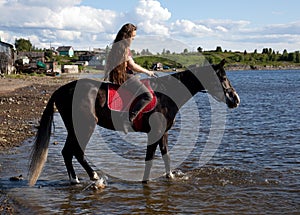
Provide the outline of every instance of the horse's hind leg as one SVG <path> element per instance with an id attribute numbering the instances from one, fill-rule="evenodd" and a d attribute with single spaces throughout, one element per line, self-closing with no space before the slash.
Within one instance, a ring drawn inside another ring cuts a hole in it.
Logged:
<path id="1" fill-rule="evenodd" d="M 86 147 L 89 141 L 91 136 L 93 133 L 98 119 L 97 119 L 93 113 L 93 111 L 81 111 L 83 112 L 79 112 L 74 124 L 76 125 L 74 129 L 76 133 L 77 141 L 76 147 L 79 147 L 75 150 L 74 151 L 74 155 L 77 160 L 85 170 L 89 176 L 91 180 L 98 180 L 99 178 L 97 174 L 92 168 L 85 158 L 84 153 Z"/>
<path id="2" fill-rule="evenodd" d="M 72 162 L 73 157 L 74 153 L 73 150 L 74 150 L 73 146 L 75 142 L 76 144 L 76 137 L 75 137 L 72 135 L 68 135 L 67 138 L 65 145 L 63 148 L 62 153 L 69 177 L 71 184 L 78 184 L 79 182 L 78 178 L 75 172 Z"/>
<path id="3" fill-rule="evenodd" d="M 62 107 L 60 112 L 65 123 L 66 127 L 68 131 L 68 137 L 65 146 L 63 150 L 63 154 L 68 172 L 71 182 L 74 180 L 79 182 L 76 175 L 72 163 L 73 155 L 85 170 L 89 176 L 91 180 L 98 180 L 99 178 L 96 172 L 94 171 L 85 158 L 84 153 L 86 147 L 94 130 L 97 123 L 98 119 L 95 114 L 95 102 L 97 95 L 98 89 L 97 87 L 93 87 L 90 83 L 83 80 L 82 82 L 78 82 L 76 85 L 77 89 L 73 96 L 72 104 L 71 108 L 66 108 Z"/>
<path id="4" fill-rule="evenodd" d="M 71 184 L 75 184 L 79 183 L 78 177 L 76 175 L 72 162 L 73 156 L 76 156 L 75 157 L 85 170 L 89 176 L 91 180 L 98 180 L 99 178 L 97 174 L 89 164 L 85 158 L 84 154 L 84 150 L 87 143 L 82 144 L 82 143 L 79 144 L 75 135 L 71 135 L 69 134 L 66 141 L 65 145 L 62 151 L 62 152 L 67 170 Z M 87 136 L 90 137 L 90 135 Z"/>
<path id="5" fill-rule="evenodd" d="M 98 175 L 93 169 L 90 165 L 85 158 L 84 153 L 82 150 L 77 150 L 76 154 L 75 152 L 75 157 L 77 160 L 82 166 L 85 170 L 89 176 L 91 180 L 95 180 L 94 181 L 99 179 L 99 176 Z"/>

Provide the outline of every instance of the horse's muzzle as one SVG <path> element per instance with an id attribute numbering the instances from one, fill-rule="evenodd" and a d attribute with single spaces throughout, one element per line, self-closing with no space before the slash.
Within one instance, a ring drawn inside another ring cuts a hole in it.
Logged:
<path id="1" fill-rule="evenodd" d="M 230 92 L 226 92 L 225 95 L 226 105 L 227 103 L 228 108 L 234 108 L 238 107 L 240 103 L 240 99 L 238 95 L 235 91 L 228 91 Z"/>

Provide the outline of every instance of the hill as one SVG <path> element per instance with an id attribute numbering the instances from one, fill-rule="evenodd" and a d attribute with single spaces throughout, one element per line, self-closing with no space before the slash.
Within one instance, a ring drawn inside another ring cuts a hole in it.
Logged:
<path id="1" fill-rule="evenodd" d="M 162 54 L 143 56 L 135 55 L 135 61 L 139 64 L 146 68 L 151 69 L 153 64 L 159 62 L 168 67 L 173 68 L 182 68 L 187 67 L 190 65 L 197 64 L 202 65 L 206 62 L 213 64 L 217 63 L 224 59 L 226 60 L 226 69 L 231 70 L 238 70 L 261 69 L 290 69 L 295 68 L 300 69 L 300 56 L 299 51 L 291 53 L 283 52 L 283 54 L 277 53 L 269 49 L 265 49 L 262 53 L 252 52 L 254 53 L 238 52 L 207 51 L 203 52 L 192 52 L 177 54 L 178 53 L 168 54 Z"/>

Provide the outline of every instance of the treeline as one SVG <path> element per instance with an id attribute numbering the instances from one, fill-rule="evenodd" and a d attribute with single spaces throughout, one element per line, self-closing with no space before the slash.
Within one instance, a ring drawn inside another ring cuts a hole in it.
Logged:
<path id="1" fill-rule="evenodd" d="M 147 68 L 149 68 L 155 63 L 160 62 L 170 67 L 174 67 L 179 68 L 183 66 L 208 62 L 212 64 L 220 62 L 222 59 L 226 59 L 228 65 L 229 64 L 239 66 L 250 66 L 251 68 L 260 67 L 283 67 L 292 66 L 300 67 L 300 51 L 288 52 L 285 48 L 282 53 L 271 48 L 263 48 L 260 52 L 256 49 L 252 52 L 243 51 L 243 52 L 227 50 L 223 50 L 221 46 L 217 46 L 215 50 L 204 51 L 202 47 L 198 47 L 196 51 L 192 51 L 185 49 L 180 53 L 171 52 L 170 50 L 164 49 L 159 53 L 154 54 L 149 51 L 149 49 L 144 49 L 139 52 L 132 50 L 133 56 L 137 57 L 136 59 L 140 65 L 142 65 Z M 35 47 L 31 44 L 30 40 L 22 39 L 15 39 L 15 46 L 17 51 L 45 51 L 45 58 L 52 58 L 52 53 L 50 50 L 44 49 L 43 50 Z"/>
<path id="2" fill-rule="evenodd" d="M 256 48 L 253 52 L 249 52 L 249 54 L 246 50 L 243 52 L 238 52 L 240 51 L 235 52 L 224 50 L 223 52 L 222 47 L 218 46 L 217 46 L 215 50 L 203 51 L 203 48 L 199 47 L 197 48 L 197 52 L 193 51 L 189 51 L 188 49 L 184 49 L 182 53 L 176 53 L 174 52 L 172 53 L 168 50 L 163 49 L 162 53 L 156 53 L 157 56 L 161 56 L 169 55 L 174 54 L 172 55 L 178 54 L 193 55 L 201 53 L 202 54 L 209 57 L 208 60 L 210 61 L 214 61 L 214 57 L 213 56 L 222 55 L 227 55 L 229 59 L 236 62 L 251 61 L 249 62 L 255 61 L 262 62 L 279 61 L 283 61 L 296 63 L 300 63 L 300 52 L 298 51 L 292 52 L 288 52 L 285 48 L 282 53 L 271 48 L 263 48 L 261 52 L 262 53 L 259 53 Z M 133 52 L 137 55 L 154 55 L 147 49 L 143 49 L 140 53 L 138 53 Z"/>
<path id="3" fill-rule="evenodd" d="M 138 62 L 145 66 L 149 65 L 153 62 L 158 61 L 157 57 L 170 59 L 174 62 L 169 64 L 175 65 L 174 61 L 184 65 L 199 64 L 199 62 L 203 63 L 204 59 L 212 64 L 220 62 L 222 59 L 226 59 L 228 65 L 240 66 L 253 68 L 260 67 L 275 67 L 300 67 L 300 55 L 299 51 L 289 52 L 285 49 L 282 53 L 271 48 L 263 48 L 259 53 L 256 48 L 253 52 L 247 52 L 246 50 L 243 52 L 227 50 L 223 50 L 221 46 L 217 46 L 215 50 L 211 50 L 205 51 L 200 47 L 197 48 L 197 51 L 189 51 L 188 49 L 184 49 L 181 53 L 172 53 L 168 50 L 163 49 L 162 53 L 158 53 L 154 55 L 147 49 L 143 49 L 141 53 L 136 53 L 135 52 L 136 56 L 147 55 L 147 58 L 142 57 Z"/>
<path id="4" fill-rule="evenodd" d="M 261 53 L 267 55 L 269 61 L 287 61 L 291 62 L 300 63 L 300 55 L 299 51 L 292 52 L 288 53 L 286 49 L 285 49 L 281 55 L 278 51 L 276 52 L 270 48 L 264 48 Z"/>
<path id="5" fill-rule="evenodd" d="M 237 64 L 255 66 L 265 66 L 263 67 L 270 66 L 277 67 L 281 66 L 294 65 L 300 64 L 300 51 L 288 52 L 285 48 L 282 53 L 271 48 L 263 48 L 260 54 L 256 49 L 252 52 L 247 52 L 246 50 L 243 52 L 222 51 L 220 47 L 214 51 L 210 51 L 202 52 L 203 55 L 206 56 L 207 60 L 212 63 L 215 63 L 224 58 L 232 64 Z"/>

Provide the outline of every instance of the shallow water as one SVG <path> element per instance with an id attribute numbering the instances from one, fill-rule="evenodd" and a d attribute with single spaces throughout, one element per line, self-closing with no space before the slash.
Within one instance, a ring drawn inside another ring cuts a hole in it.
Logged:
<path id="1" fill-rule="evenodd" d="M 240 108 L 227 111 L 225 128 L 221 143 L 209 148 L 213 144 L 209 141 L 211 122 L 210 101 L 205 94 L 199 94 L 182 109 L 169 136 L 172 165 L 177 177 L 170 182 L 162 176 L 163 168 L 159 151 L 155 160 L 152 176 L 153 180 L 147 186 L 135 181 L 142 174 L 146 144 L 146 137 L 142 134 L 131 134 L 126 136 L 121 133 L 113 132 L 101 128 L 97 128 L 86 150 L 87 157 L 97 171 L 107 177 L 108 187 L 102 190 L 85 189 L 90 183 L 84 170 L 74 161 L 75 167 L 82 183 L 75 186 L 70 186 L 61 154 L 66 132 L 59 115 L 55 113 L 55 129 L 50 142 L 57 142 L 57 145 L 50 144 L 48 161 L 35 187 L 27 187 L 27 180 L 16 182 L 8 180 L 12 176 L 22 174 L 26 176 L 29 153 L 32 139 L 27 140 L 21 147 L 13 148 L 9 154 L 1 154 L 0 163 L 0 186 L 17 202 L 24 213 L 39 214 L 199 214 L 203 213 L 212 214 L 300 214 L 300 118 L 299 114 L 300 100 L 300 71 L 240 71 L 238 72 L 228 72 L 228 76 L 239 94 L 241 101 Z M 196 126 L 193 122 L 195 119 L 194 112 L 189 109 L 196 105 L 198 109 L 200 124 Z M 203 163 L 202 155 L 206 149 L 214 155 Z"/>

